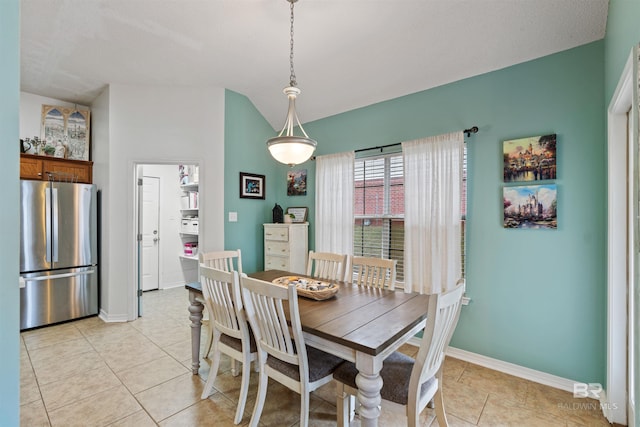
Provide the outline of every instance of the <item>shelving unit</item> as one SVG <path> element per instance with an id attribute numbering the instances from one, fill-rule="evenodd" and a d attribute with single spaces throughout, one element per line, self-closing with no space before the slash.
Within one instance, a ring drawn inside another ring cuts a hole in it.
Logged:
<path id="1" fill-rule="evenodd" d="M 191 261 L 199 259 L 198 255 L 189 256 L 184 253 L 186 243 L 191 242 L 198 243 L 199 233 L 199 200 L 198 183 L 189 183 L 180 185 L 183 195 L 181 201 L 182 208 L 180 209 L 181 215 L 181 227 L 180 234 L 182 243 L 181 254 L 178 256 L 182 259 Z"/>

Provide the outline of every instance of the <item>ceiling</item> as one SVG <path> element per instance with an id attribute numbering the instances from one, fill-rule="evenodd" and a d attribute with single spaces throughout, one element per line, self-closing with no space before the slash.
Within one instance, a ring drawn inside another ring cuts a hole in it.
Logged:
<path id="1" fill-rule="evenodd" d="M 602 39 L 605 34 L 608 0 L 301 0 L 295 3 L 295 72 L 301 93 L 296 108 L 303 123 L 509 66 Z M 275 129 L 280 129 L 285 118 L 287 101 L 282 89 L 289 84 L 289 3 L 284 0 L 21 0 L 21 91 L 87 105 L 109 84 L 154 85 L 208 85 L 226 88 L 246 95 Z"/>

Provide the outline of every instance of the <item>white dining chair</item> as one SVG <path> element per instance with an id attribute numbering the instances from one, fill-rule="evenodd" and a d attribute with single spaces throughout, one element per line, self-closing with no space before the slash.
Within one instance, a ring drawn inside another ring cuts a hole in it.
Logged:
<path id="1" fill-rule="evenodd" d="M 309 422 L 310 393 L 332 380 L 332 372 L 344 361 L 338 357 L 312 347 L 307 347 L 302 333 L 298 305 L 296 286 L 291 283 L 286 287 L 247 277 L 241 277 L 242 294 L 248 318 L 254 332 L 258 346 L 259 380 L 259 388 L 250 424 L 251 427 L 257 427 L 263 410 L 269 377 L 301 395 L 300 418 L 300 426 L 307 427 Z M 288 303 L 288 310 L 284 307 Z"/>
<path id="2" fill-rule="evenodd" d="M 441 427 L 448 426 L 441 390 L 442 384 L 442 365 L 444 358 L 444 351 L 448 345 L 458 320 L 465 286 L 461 279 L 454 288 L 442 294 L 434 294 L 430 296 L 427 314 L 427 321 L 419 351 L 415 359 L 396 351 L 385 359 L 380 374 L 383 384 L 381 392 L 383 410 L 387 409 L 404 412 L 408 418 L 408 426 L 418 426 L 419 416 L 430 401 L 434 401 L 437 420 Z M 351 397 L 357 395 L 356 378 L 358 371 L 354 363 L 345 362 L 336 369 L 333 376 L 336 381 L 338 426 L 348 426 L 352 412 L 350 407 Z"/>
<path id="3" fill-rule="evenodd" d="M 386 259 L 370 257 L 352 256 L 350 259 L 350 266 L 347 280 L 355 284 L 362 286 L 374 287 L 392 290 L 395 290 L 396 270 L 397 260 Z"/>
<path id="4" fill-rule="evenodd" d="M 347 261 L 347 255 L 323 252 L 319 252 L 309 251 L 306 274 L 311 277 L 328 280 L 344 281 Z"/>
<path id="5" fill-rule="evenodd" d="M 209 252 L 200 252 L 199 259 L 200 264 L 220 270 L 227 271 L 237 271 L 239 275 L 242 275 L 242 266 L 241 253 L 240 248 L 236 250 L 213 251 Z"/>
<path id="6" fill-rule="evenodd" d="M 209 267 L 228 272 L 237 271 L 240 277 L 243 273 L 242 268 L 241 252 L 239 248 L 236 250 L 229 250 L 205 252 L 199 252 L 199 265 Z M 207 337 L 207 341 L 203 357 L 208 358 L 212 348 L 213 339 L 212 328 L 209 328 L 209 333 Z M 234 360 L 232 367 L 232 373 L 236 375 L 235 370 L 238 369 Z"/>
<path id="7" fill-rule="evenodd" d="M 234 271 L 228 272 L 201 265 L 200 269 L 202 290 L 209 316 L 212 333 L 212 343 L 213 357 L 209 374 L 200 398 L 205 399 L 211 394 L 220 363 L 221 354 L 225 354 L 231 358 L 242 363 L 242 375 L 240 393 L 234 420 L 234 424 L 239 424 L 242 419 L 248 393 L 250 374 L 250 363 L 257 360 L 257 345 L 247 322 L 243 306 L 239 282 L 238 272 Z M 232 369 L 232 375 L 237 376 L 237 369 Z"/>

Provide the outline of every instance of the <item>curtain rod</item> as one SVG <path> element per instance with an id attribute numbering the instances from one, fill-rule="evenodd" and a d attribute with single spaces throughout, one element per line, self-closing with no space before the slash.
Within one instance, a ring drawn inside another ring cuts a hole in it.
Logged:
<path id="1" fill-rule="evenodd" d="M 378 149 L 382 151 L 385 148 L 402 145 L 400 144 L 402 143 L 392 143 L 394 144 L 389 144 L 385 145 L 372 147 L 368 148 L 354 150 L 357 154 L 357 152 L 361 152 L 373 150 L 378 150 Z M 468 138 L 473 132 L 473 134 L 477 133 L 480 129 L 476 126 L 473 126 L 473 127 L 463 130 L 463 133 L 466 133 Z"/>
<path id="2" fill-rule="evenodd" d="M 392 143 L 394 144 L 389 144 L 385 145 L 372 147 L 368 148 L 354 150 L 354 152 L 361 152 L 373 150 L 378 150 L 378 149 L 382 151 L 385 148 L 402 145 L 401 144 L 403 143 Z M 478 133 L 479 129 L 476 125 L 471 127 L 463 130 L 463 133 L 466 133 L 468 138 L 472 134 Z M 316 160 L 316 156 L 313 156 L 309 159 L 313 161 Z"/>

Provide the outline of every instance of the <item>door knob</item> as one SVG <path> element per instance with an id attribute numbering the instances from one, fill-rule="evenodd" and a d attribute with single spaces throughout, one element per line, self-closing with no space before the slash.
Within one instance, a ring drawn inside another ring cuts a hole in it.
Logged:
<path id="1" fill-rule="evenodd" d="M 158 241 L 160 239 L 157 238 L 155 238 L 153 239 L 154 243 Z"/>

